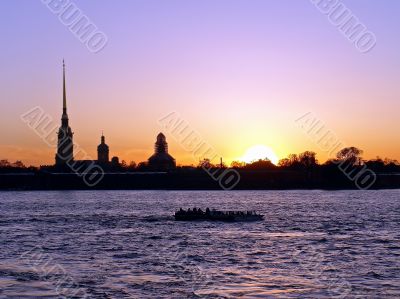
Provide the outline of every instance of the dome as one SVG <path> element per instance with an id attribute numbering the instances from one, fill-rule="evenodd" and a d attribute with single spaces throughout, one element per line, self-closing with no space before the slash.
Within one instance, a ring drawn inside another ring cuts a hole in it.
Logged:
<path id="1" fill-rule="evenodd" d="M 149 166 L 151 169 L 158 170 L 166 170 L 173 169 L 176 167 L 176 163 L 174 158 L 170 155 L 168 153 L 168 144 L 167 144 L 165 135 L 162 133 L 157 134 L 157 139 L 155 145 L 155 151 L 153 155 L 148 159 Z"/>
<path id="2" fill-rule="evenodd" d="M 154 162 L 170 162 L 175 160 L 172 156 L 167 153 L 155 153 L 157 154 L 153 154 L 149 159 L 149 161 Z"/>
<path id="3" fill-rule="evenodd" d="M 157 143 L 162 142 L 166 142 L 166 138 L 164 134 L 163 133 L 159 133 L 157 136 Z"/>

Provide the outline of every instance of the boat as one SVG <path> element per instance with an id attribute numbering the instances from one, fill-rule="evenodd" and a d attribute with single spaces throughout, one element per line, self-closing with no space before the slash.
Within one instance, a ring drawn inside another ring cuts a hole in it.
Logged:
<path id="1" fill-rule="evenodd" d="M 254 221 L 258 221 L 263 220 L 264 216 L 253 211 L 225 211 L 211 210 L 207 208 L 205 211 L 195 208 L 192 211 L 191 209 L 185 210 L 181 209 L 175 212 L 174 217 L 176 221 L 218 221 L 231 222 Z"/>

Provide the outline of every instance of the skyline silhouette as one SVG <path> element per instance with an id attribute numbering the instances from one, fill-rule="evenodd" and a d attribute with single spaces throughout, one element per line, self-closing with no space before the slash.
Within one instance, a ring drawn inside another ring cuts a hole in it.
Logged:
<path id="1" fill-rule="evenodd" d="M 73 149 L 76 145 L 73 146 L 73 132 L 69 125 L 69 117 L 67 111 L 67 103 L 65 69 L 65 62 L 63 58 L 62 64 L 63 68 L 62 87 L 63 90 L 62 95 L 63 104 L 62 109 L 61 126 L 57 132 L 58 139 L 57 146 L 56 161 L 55 165 L 60 165 L 64 164 L 69 160 L 74 160 Z M 246 152 L 240 157 L 231 160 L 229 164 L 232 165 L 238 165 L 242 162 L 244 164 L 250 164 L 259 160 L 267 159 L 278 165 L 287 158 L 287 157 L 278 157 L 270 147 L 257 144 L 252 147 L 248 148 Z M 322 138 L 318 141 L 321 142 L 325 139 L 329 139 L 327 141 L 331 142 L 329 134 L 321 135 L 320 130 L 328 130 L 325 125 L 318 119 L 309 115 L 308 119 L 304 119 L 304 125 L 308 126 L 308 132 L 311 136 L 312 131 L 318 131 L 313 134 L 319 134 Z M 102 160 L 99 155 L 107 155 L 108 159 L 106 163 L 110 162 L 108 145 L 105 144 L 105 138 L 102 130 L 101 141 L 97 148 L 97 160 Z M 375 156 L 375 160 L 384 159 L 398 163 L 396 159 L 392 159 L 389 157 L 383 157 L 378 154 Z M 170 157 L 171 162 L 167 162 L 172 166 L 166 168 L 174 168 L 176 164 L 175 159 Z M 191 160 L 192 163 L 179 163 L 179 165 L 196 165 L 196 161 Z M 101 154 L 98 149 L 105 146 L 107 153 Z M 146 162 L 135 159 L 133 160 L 128 160 L 132 163 Z M 332 160 L 335 156 L 328 156 L 327 161 Z M 157 141 L 162 134 L 165 140 L 165 135 L 161 133 L 158 134 Z M 30 166 L 39 166 L 43 164 L 34 163 Z M 308 112 L 305 116 L 301 116 L 296 122 L 300 120 L 309 114 Z M 179 129 L 179 120 L 174 126 L 178 125 L 175 129 Z M 120 161 L 119 156 L 114 156 L 114 158 Z M 22 159 L 17 158 L 16 161 L 22 161 Z M 294 153 L 289 153 L 288 158 L 291 155 Z M 333 134 L 329 130 L 327 133 Z M 341 144 L 340 140 L 337 144 Z M 209 158 L 205 156 L 204 159 Z M 7 158 L 2 160 L 8 160 Z M 46 165 L 52 165 L 50 163 Z"/>
<path id="2" fill-rule="evenodd" d="M 154 11 L 149 3 L 127 3 L 123 5 L 78 3 L 82 10 L 89 14 L 92 21 L 107 34 L 109 42 L 99 53 L 92 53 L 73 36 L 45 6 L 29 2 L 24 5 L 29 15 L 12 3 L 5 1 L 1 5 L 8 14 L 0 21 L 6 31 L 3 44 L 5 48 L 0 57 L 7 72 L 2 72 L 0 82 L 3 95 L 1 100 L 8 113 L 3 112 L 0 122 L 1 145 L 0 156 L 11 161 L 21 160 L 28 165 L 53 164 L 54 151 L 37 138 L 19 119 L 20 114 L 38 105 L 56 120 L 59 116 L 60 75 L 59 62 L 63 56 L 68 62 L 68 85 L 70 124 L 79 134 L 73 139 L 94 158 L 100 134 L 103 129 L 115 155 L 126 161 L 144 162 L 152 153 L 153 137 L 161 131 L 156 121 L 171 111 L 177 111 L 211 144 L 215 147 L 227 163 L 239 159 L 251 148 L 258 145 L 267 146 L 281 159 L 291 154 L 309 150 L 317 152 L 320 162 L 332 158 L 299 130 L 294 121 L 302 115 L 311 111 L 345 143 L 362 148 L 366 159 L 373 159 L 377 156 L 400 160 L 400 142 L 397 136 L 399 101 L 400 92 L 394 79 L 399 77 L 399 39 L 390 31 L 399 21 L 396 17 L 400 4 L 388 0 L 386 4 L 350 2 L 346 3 L 377 37 L 377 44 L 369 53 L 361 54 L 329 22 L 311 3 L 255 1 L 251 6 L 239 1 L 228 6 L 207 1 L 197 4 L 178 1 L 168 5 L 158 2 L 164 10 Z M 179 164 L 194 164 L 198 163 L 173 138 L 169 138 L 169 146 Z M 118 20 L 106 18 L 108 11 L 120 16 Z M 43 47 L 51 47 L 52 51 L 42 51 Z M 281 24 L 278 31 L 274 24 Z M 12 134 L 7 127 L 14 127 Z M 40 40 L 33 36 L 44 36 Z"/>

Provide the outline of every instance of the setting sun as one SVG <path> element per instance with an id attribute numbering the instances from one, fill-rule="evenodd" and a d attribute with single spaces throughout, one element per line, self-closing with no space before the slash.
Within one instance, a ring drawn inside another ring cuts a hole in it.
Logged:
<path id="1" fill-rule="evenodd" d="M 277 155 L 275 153 L 270 147 L 263 145 L 257 145 L 248 149 L 245 153 L 239 160 L 248 163 L 250 163 L 258 160 L 267 158 L 268 159 L 274 164 L 276 165 L 278 163 L 279 159 Z"/>

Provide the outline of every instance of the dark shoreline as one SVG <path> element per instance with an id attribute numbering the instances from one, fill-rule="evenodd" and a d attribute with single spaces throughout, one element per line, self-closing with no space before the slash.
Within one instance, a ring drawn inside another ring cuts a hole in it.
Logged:
<path id="1" fill-rule="evenodd" d="M 99 182 L 93 186 L 86 184 L 91 174 L 86 174 L 87 177 L 72 173 L 45 173 L 41 172 L 31 173 L 16 173 L 0 174 L 0 190 L 9 191 L 62 190 L 225 190 L 220 186 L 225 184 L 222 179 L 215 179 L 219 175 L 211 176 L 203 170 L 188 172 L 165 172 L 123 173 L 105 174 Z M 358 190 L 356 183 L 342 174 L 329 177 L 296 171 L 239 171 L 240 179 L 232 190 Z M 368 189 L 376 190 L 387 189 L 400 189 L 400 174 L 377 174 L 376 181 Z"/>

